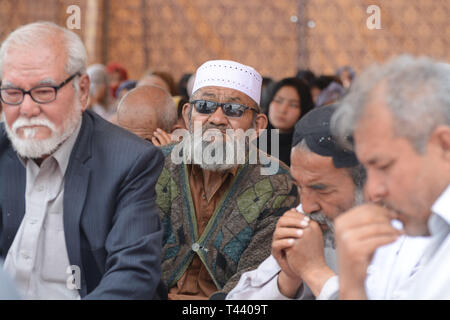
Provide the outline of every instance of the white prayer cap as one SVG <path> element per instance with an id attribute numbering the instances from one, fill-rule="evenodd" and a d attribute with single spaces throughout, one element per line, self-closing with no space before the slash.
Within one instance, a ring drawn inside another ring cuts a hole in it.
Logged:
<path id="1" fill-rule="evenodd" d="M 199 89 L 208 86 L 219 86 L 234 89 L 244 93 L 255 101 L 259 105 L 260 101 L 262 81 L 261 75 L 253 68 L 233 61 L 225 60 L 212 60 L 206 62 L 197 69 L 193 90 L 193 94 Z"/>

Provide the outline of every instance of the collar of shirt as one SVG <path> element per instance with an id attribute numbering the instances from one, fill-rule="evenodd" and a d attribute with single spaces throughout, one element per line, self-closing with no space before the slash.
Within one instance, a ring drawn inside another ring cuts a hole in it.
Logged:
<path id="1" fill-rule="evenodd" d="M 187 164 L 188 172 L 195 176 L 199 176 L 202 174 L 202 170 L 200 166 L 197 165 Z M 222 172 L 222 176 L 226 176 L 229 172 L 230 173 L 234 176 L 235 176 L 238 170 L 239 166 L 238 164 L 237 166 L 228 170 Z"/>
<path id="2" fill-rule="evenodd" d="M 441 232 L 450 229 L 450 184 L 440 196 L 434 203 L 432 207 L 432 214 L 428 222 L 428 226 L 431 234 L 433 235 Z"/>
<path id="3" fill-rule="evenodd" d="M 79 123 L 75 130 L 60 146 L 51 156 L 56 160 L 58 164 L 62 174 L 64 177 L 70 158 L 71 152 L 74 146 L 80 131 L 82 123 L 82 117 Z M 30 159 L 19 156 L 19 159 L 26 168 L 27 163 Z"/>
<path id="4" fill-rule="evenodd" d="M 228 170 L 221 172 L 214 176 L 213 180 L 209 181 L 208 185 L 204 185 L 205 182 L 203 174 L 203 170 L 197 165 L 187 165 L 188 173 L 194 177 L 194 181 L 202 185 L 208 202 L 211 200 L 214 195 L 220 188 L 226 180 L 230 174 L 234 178 L 240 166 L 237 166 Z"/>

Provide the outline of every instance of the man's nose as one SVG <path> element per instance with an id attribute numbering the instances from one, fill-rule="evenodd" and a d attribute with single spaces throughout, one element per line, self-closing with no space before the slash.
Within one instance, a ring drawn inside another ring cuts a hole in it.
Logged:
<path id="1" fill-rule="evenodd" d="M 302 192 L 300 200 L 301 202 L 303 211 L 307 214 L 309 214 L 320 211 L 321 207 L 319 203 L 313 193 L 314 192 Z"/>
<path id="2" fill-rule="evenodd" d="M 388 192 L 385 182 L 381 174 L 368 170 L 367 175 L 367 180 L 365 185 L 364 190 L 366 197 L 369 201 L 377 203 L 383 200 L 387 196 Z"/>
<path id="3" fill-rule="evenodd" d="M 212 113 L 208 119 L 208 123 L 213 124 L 217 126 L 227 126 L 228 124 L 228 119 L 224 113 L 222 108 L 220 107 L 218 107 L 213 114 Z"/>
<path id="4" fill-rule="evenodd" d="M 29 94 L 25 94 L 22 102 L 19 106 L 20 110 L 20 115 L 29 118 L 35 117 L 39 115 L 40 113 L 40 108 L 38 104 L 33 100 Z"/>

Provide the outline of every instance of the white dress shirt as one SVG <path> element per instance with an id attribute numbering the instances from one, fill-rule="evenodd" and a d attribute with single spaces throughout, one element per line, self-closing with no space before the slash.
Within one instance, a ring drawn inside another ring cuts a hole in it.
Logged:
<path id="1" fill-rule="evenodd" d="M 428 221 L 428 225 L 431 236 L 429 245 L 426 247 L 424 255 L 417 266 L 413 281 L 410 281 L 401 287 L 399 297 L 403 299 L 450 299 L 450 184 L 433 205 L 431 209 L 432 213 Z"/>
<path id="2" fill-rule="evenodd" d="M 430 240 L 426 237 L 413 237 L 401 236 L 398 240 L 391 244 L 378 248 L 368 269 L 365 286 L 368 299 L 402 299 L 401 286 L 412 278 Z M 243 274 L 235 288 L 227 295 L 226 300 L 245 300 L 249 299 L 262 300 L 289 300 L 278 289 L 278 275 L 281 269 L 272 254 L 256 269 Z M 338 299 L 339 287 L 339 281 L 338 276 L 332 276 L 324 285 L 319 295 L 315 299 L 322 300 L 329 300 Z M 331 248 L 325 248 L 325 259 L 328 266 L 337 273 L 337 262 L 336 251 Z M 302 285 L 295 299 L 309 299 L 314 298 L 310 290 Z M 394 227 L 401 228 L 401 222 L 393 221 Z M 301 212 L 301 205 L 296 209 Z"/>
<path id="3" fill-rule="evenodd" d="M 375 300 L 389 300 L 402 299 L 402 287 L 404 284 L 414 280 L 414 276 L 417 271 L 420 261 L 424 255 L 430 242 L 430 237 L 414 237 L 403 235 L 397 241 L 381 247 L 377 249 L 367 271 L 367 276 L 365 286 L 368 299 Z M 396 220 L 392 221 L 395 228 L 402 229 L 402 223 Z"/>
<path id="4" fill-rule="evenodd" d="M 241 277 L 237 285 L 229 293 L 226 297 L 227 300 L 291 300 L 285 296 L 279 291 L 278 284 L 278 275 L 281 269 L 274 257 L 271 254 L 267 259 L 260 264 L 257 269 L 244 273 Z M 333 299 L 337 298 L 338 286 L 338 279 L 335 275 L 326 282 L 318 298 L 319 299 Z M 337 272 L 337 262 L 335 249 L 327 246 L 324 250 L 325 260 L 327 264 L 333 271 Z M 314 296 L 309 288 L 302 284 L 297 294 L 296 299 L 300 299 L 305 300 L 314 299 Z M 297 208 L 298 212 L 303 212 L 301 204 Z"/>
<path id="5" fill-rule="evenodd" d="M 20 159 L 26 168 L 25 214 L 5 260 L 4 268 L 13 279 L 20 294 L 26 299 L 79 299 L 78 291 L 67 284 L 72 272 L 68 273 L 70 265 L 66 246 L 63 222 L 64 176 L 69 162 L 71 152 L 81 127 L 81 122 L 75 131 L 58 149 L 54 154 L 46 158 L 39 167 L 32 159 Z"/>

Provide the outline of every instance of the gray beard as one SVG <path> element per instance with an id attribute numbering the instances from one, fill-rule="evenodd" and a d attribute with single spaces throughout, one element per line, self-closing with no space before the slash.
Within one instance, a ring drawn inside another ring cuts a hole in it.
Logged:
<path id="1" fill-rule="evenodd" d="M 329 230 L 323 231 L 324 244 L 324 247 L 331 247 L 335 250 L 335 238 L 334 225 L 332 221 L 321 212 L 315 212 L 317 213 L 312 213 L 307 216 L 312 220 L 316 222 L 320 225 L 326 225 L 328 229 Z"/>
<path id="2" fill-rule="evenodd" d="M 202 127 L 202 133 L 201 137 L 195 135 L 192 124 L 189 125 L 189 136 L 183 139 L 183 155 L 185 163 L 190 163 L 198 165 L 205 170 L 223 172 L 231 169 L 240 164 L 244 163 L 245 155 L 248 151 L 249 147 L 249 141 L 244 137 L 236 137 L 227 142 L 225 130 L 231 128 L 219 128 L 211 125 Z M 222 138 L 210 141 L 210 136 L 208 139 L 205 134 L 208 130 L 211 135 L 213 132 L 222 134 Z M 243 152 L 238 152 L 238 148 L 242 148 L 244 146 L 243 155 L 244 153 L 244 158 L 240 157 Z"/>
<path id="3" fill-rule="evenodd" d="M 200 166 L 202 169 L 212 171 L 226 171 L 236 166 L 235 162 L 231 163 L 226 161 L 227 153 L 227 145 L 222 141 L 214 141 L 194 140 L 192 135 L 183 141 L 184 144 L 183 149 L 183 155 L 186 163 L 191 163 Z M 210 153 L 206 152 L 210 149 Z"/>

